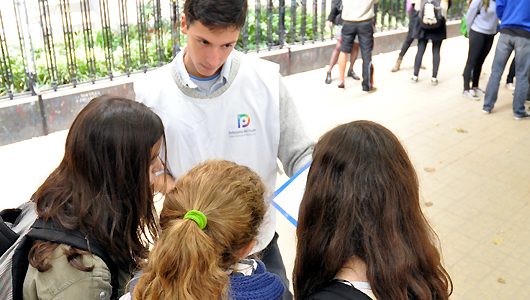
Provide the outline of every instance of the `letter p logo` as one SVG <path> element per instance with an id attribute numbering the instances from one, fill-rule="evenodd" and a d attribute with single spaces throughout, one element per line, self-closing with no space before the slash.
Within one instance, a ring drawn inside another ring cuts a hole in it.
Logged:
<path id="1" fill-rule="evenodd" d="M 250 122 L 250 118 L 248 114 L 240 114 L 237 116 L 238 122 L 238 128 L 243 128 L 249 126 Z"/>

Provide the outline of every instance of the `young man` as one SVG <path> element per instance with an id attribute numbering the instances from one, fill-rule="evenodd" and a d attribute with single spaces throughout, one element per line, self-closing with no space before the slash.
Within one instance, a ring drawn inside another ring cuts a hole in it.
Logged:
<path id="1" fill-rule="evenodd" d="M 184 7 L 184 14 L 181 18 L 182 32 L 188 36 L 187 46 L 172 62 L 152 73 L 147 79 L 135 84 L 137 99 L 153 109 L 164 121 L 167 144 L 167 165 L 173 179 L 180 176 L 195 165 L 209 159 L 225 159 L 250 167 L 259 174 L 267 185 L 270 192 L 274 191 L 279 158 L 287 175 L 292 175 L 311 160 L 313 143 L 306 135 L 293 102 L 281 79 L 278 65 L 233 50 L 245 21 L 247 6 L 246 0 L 186 0 Z M 280 275 L 288 288 L 284 265 L 278 248 L 275 230 L 275 211 L 270 205 L 253 252 L 263 251 L 263 260 L 268 270 Z"/>
<path id="2" fill-rule="evenodd" d="M 486 89 L 483 108 L 483 113 L 490 114 L 494 107 L 497 100 L 498 93 L 501 77 L 512 51 L 515 51 L 515 75 L 517 79 L 513 101 L 513 117 L 515 120 L 530 119 L 530 115 L 525 110 L 525 99 L 527 95 L 529 84 L 528 79 L 530 67 L 530 61 L 528 58 L 530 55 L 530 7 L 526 1 L 514 0 L 498 0 L 489 5 L 496 4 L 496 12 L 498 17 L 501 21 L 500 28 L 500 35 L 497 44 L 490 77 Z"/>
<path id="3" fill-rule="evenodd" d="M 372 53 L 374 42 L 374 26 L 373 22 L 375 15 L 374 6 L 379 0 L 362 0 L 358 1 L 344 1 L 342 13 L 343 24 L 342 31 L 342 42 L 338 61 L 339 65 L 340 82 L 338 88 L 345 88 L 344 79 L 346 64 L 346 56 L 351 50 L 355 37 L 358 35 L 363 64 L 362 73 L 362 90 L 366 92 L 372 92 L 376 90 L 373 85 L 372 74 Z"/>

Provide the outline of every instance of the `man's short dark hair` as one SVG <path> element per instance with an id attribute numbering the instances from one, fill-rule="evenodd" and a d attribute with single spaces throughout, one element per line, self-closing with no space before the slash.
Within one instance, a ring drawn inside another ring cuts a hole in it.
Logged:
<path id="1" fill-rule="evenodd" d="M 189 25 L 196 21 L 200 22 L 206 27 L 210 29 L 221 29 L 230 27 L 234 27 L 240 29 L 244 26 L 247 12 L 247 0 L 186 0 L 184 6 L 184 13 L 186 17 L 186 23 Z"/>

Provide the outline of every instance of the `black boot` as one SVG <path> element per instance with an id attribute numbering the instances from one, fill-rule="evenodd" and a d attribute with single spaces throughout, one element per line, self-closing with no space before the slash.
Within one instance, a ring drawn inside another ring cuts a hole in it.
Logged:
<path id="1" fill-rule="evenodd" d="M 351 77 L 355 80 L 360 80 L 360 77 L 352 70 L 354 69 L 349 69 L 347 75 L 347 76 Z"/>

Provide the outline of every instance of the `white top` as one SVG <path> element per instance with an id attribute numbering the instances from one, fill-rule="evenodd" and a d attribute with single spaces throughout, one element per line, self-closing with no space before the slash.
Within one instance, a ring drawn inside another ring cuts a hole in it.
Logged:
<path id="1" fill-rule="evenodd" d="M 345 281 L 341 280 L 337 282 L 339 282 L 346 285 L 352 286 L 358 290 L 362 292 L 372 299 L 376 300 L 377 299 L 373 293 L 373 292 L 369 283 L 370 282 L 358 281 Z"/>
<path id="2" fill-rule="evenodd" d="M 228 74 L 229 79 L 226 84 L 209 95 L 205 95 L 195 88 L 187 72 L 183 72 L 183 52 L 179 53 L 173 62 L 156 70 L 145 80 L 135 83 L 136 99 L 150 107 L 161 117 L 165 127 L 167 150 L 167 165 L 173 176 L 177 178 L 199 163 L 209 159 L 226 159 L 249 167 L 259 174 L 269 189 L 270 195 L 274 189 L 277 170 L 277 158 L 287 153 L 284 165 L 290 165 L 290 169 L 299 168 L 310 160 L 312 149 L 312 143 L 308 142 L 303 131 L 297 131 L 300 124 L 287 124 L 280 124 L 280 78 L 278 65 L 267 61 L 233 51 L 222 70 L 222 74 Z M 257 238 L 257 243 L 252 253 L 258 252 L 265 248 L 272 239 L 275 231 L 275 213 L 270 204 Z M 282 142 L 294 144 L 282 150 L 280 132 L 283 136 Z M 285 140 L 292 135 L 301 140 Z M 297 114 L 290 117 L 298 120 Z"/>

